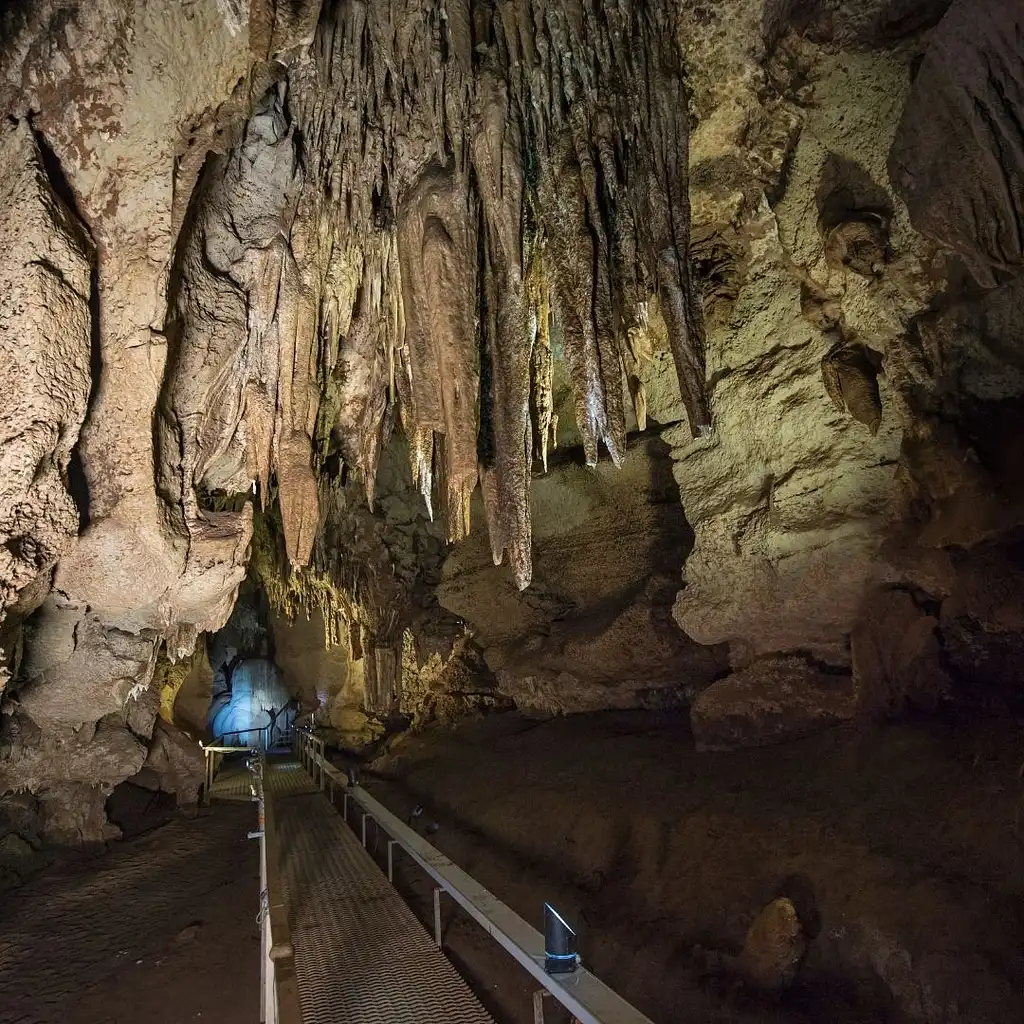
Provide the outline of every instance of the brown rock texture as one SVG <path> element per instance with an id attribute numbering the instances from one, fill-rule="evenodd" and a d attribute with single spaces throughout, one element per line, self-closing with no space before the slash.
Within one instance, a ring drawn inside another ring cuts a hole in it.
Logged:
<path id="1" fill-rule="evenodd" d="M 757 31 L 732 25 L 723 17 L 719 30 L 735 32 L 715 53 L 729 79 L 776 82 L 786 99 L 764 108 L 755 90 L 739 92 L 731 108 L 716 100 L 717 84 L 700 80 L 698 102 L 712 103 L 714 111 L 693 135 L 694 148 L 708 174 L 694 170 L 694 217 L 742 219 L 738 243 L 744 257 L 727 315 L 710 319 L 707 354 L 716 429 L 710 438 L 693 440 L 674 428 L 669 435 L 682 502 L 696 537 L 675 607 L 675 618 L 685 632 L 701 643 L 728 642 L 731 662 L 739 667 L 764 654 L 798 649 L 835 666 L 848 665 L 848 634 L 866 590 L 895 576 L 881 548 L 905 513 L 906 497 L 898 472 L 903 425 L 893 412 L 892 382 L 884 370 L 889 347 L 899 345 L 929 294 L 921 265 L 927 253 L 887 186 L 887 148 L 910 84 L 906 67 L 888 53 L 864 51 L 839 56 L 787 35 L 770 61 L 762 62 Z M 891 208 L 888 235 L 896 256 L 870 277 L 829 261 L 823 230 L 860 210 Z M 742 143 L 742 125 L 757 126 L 766 148 L 758 162 Z M 795 67 L 805 69 L 807 85 L 786 86 Z M 786 176 L 781 198 L 767 202 L 785 165 Z M 883 373 L 863 358 L 863 345 L 879 355 Z M 727 164 L 737 166 L 732 180 L 711 172 Z"/>
<path id="2" fill-rule="evenodd" d="M 199 744 L 174 725 L 158 719 L 142 767 L 155 773 L 159 781 L 159 788 L 166 792 L 175 794 L 179 805 L 192 805 L 198 802 L 199 791 L 205 779 L 205 757 Z"/>
<path id="3" fill-rule="evenodd" d="M 79 532 L 79 511 L 68 489 L 69 462 L 85 415 L 91 384 L 92 313 L 90 309 L 92 244 L 84 225 L 57 192 L 46 173 L 40 146 L 28 122 L 23 119 L 0 129 L 0 207 L 4 212 L 0 233 L 0 619 L 9 611 L 23 620 L 42 600 L 29 586 L 51 571 Z M 0 666 L 0 692 L 6 670 Z"/>
<path id="4" fill-rule="evenodd" d="M 746 982 L 756 988 L 769 991 L 783 989 L 792 983 L 807 947 L 807 941 L 795 906 L 789 898 L 779 897 L 767 905 L 757 916 L 748 929 L 744 946 L 735 965 Z"/>
<path id="5" fill-rule="evenodd" d="M 1020 44 L 1024 29 L 1024 11 L 1019 3 L 996 0 L 955 0 L 929 40 L 929 47 L 916 76 L 890 156 L 891 177 L 906 202 L 915 227 L 965 256 L 981 282 L 991 283 L 1007 272 L 1019 273 L 1024 263 L 1024 131 L 1020 117 L 1024 104 L 1024 72 L 1020 60 Z"/>
<path id="6" fill-rule="evenodd" d="M 247 569 L 285 620 L 312 613 L 337 657 L 308 660 L 317 685 L 297 684 L 322 718 L 360 724 L 351 734 L 507 700 L 540 712 L 684 703 L 729 667 L 762 673 L 763 739 L 840 715 L 799 680 L 794 659 L 886 694 L 909 672 L 920 696 L 927 664 L 944 659 L 952 676 L 1011 678 L 1021 634 L 967 600 L 972 560 L 1017 558 L 1012 533 L 1024 520 L 1020 265 L 1021 94 L 1018 7 L 962 0 L 737 0 L 728 4 L 531 0 L 484 3 L 396 0 L 370 6 L 311 0 L 251 3 L 42 2 L 3 20 L 0 156 L 0 399 L 0 686 L 6 719 L 33 722 L 40 750 L 115 722 L 148 741 L 152 722 L 137 706 L 159 664 L 169 717 L 199 638 L 225 627 Z M 191 662 L 194 703 L 180 719 L 201 732 L 210 675 Z M 889 600 L 916 639 L 905 650 L 885 635 Z"/>
<path id="7" fill-rule="evenodd" d="M 121 830 L 108 822 L 105 810 L 105 803 L 108 793 L 105 788 L 79 783 L 50 786 L 38 793 L 39 817 L 42 836 L 51 843 L 64 846 L 78 846 L 84 844 L 105 842 L 119 837 Z"/>
<path id="8" fill-rule="evenodd" d="M 899 590 L 886 590 L 871 596 L 851 635 L 853 678 L 860 712 L 870 717 L 902 711 L 906 703 L 924 710 L 934 710 L 940 699 L 949 692 L 951 682 L 941 663 L 941 649 L 937 618 L 920 610 L 909 593 Z"/>
<path id="9" fill-rule="evenodd" d="M 684 558 L 692 538 L 681 512 L 666 445 L 653 435 L 631 444 L 622 454 L 620 469 L 602 462 L 593 470 L 560 457 L 547 475 L 534 479 L 532 490 L 534 580 L 522 593 L 491 562 L 484 538 L 478 531 L 448 555 L 437 592 L 441 605 L 467 622 L 491 669 L 497 673 L 497 690 L 522 709 L 545 714 L 638 706 L 659 707 L 683 703 L 725 667 L 724 651 L 693 644 L 671 621 L 671 604 L 675 590 L 670 567 Z"/>
<path id="10" fill-rule="evenodd" d="M 694 701 L 690 710 L 691 727 L 699 751 L 726 751 L 798 738 L 853 718 L 855 711 L 855 697 L 848 677 L 824 675 L 797 657 L 759 660 L 708 687 Z"/>
<path id="11" fill-rule="evenodd" d="M 174 658 L 189 653 L 199 633 L 218 628 L 227 617 L 246 567 L 251 511 L 170 508 L 157 492 L 159 456 L 154 450 L 154 414 L 175 336 L 168 329 L 176 250 L 197 176 L 210 148 L 230 148 L 236 128 L 279 71 L 267 75 L 270 58 L 282 60 L 309 35 L 318 6 L 292 4 L 278 16 L 254 6 L 252 23 L 211 0 L 173 10 L 160 3 L 115 3 L 41 4 L 3 14 L 0 104 L 5 116 L 0 153 L 0 243 L 0 344 L 5 392 L 0 440 L 0 530 L 4 535 L 0 612 L 13 603 L 0 642 L 17 672 L 8 709 L 38 725 L 36 768 L 18 778 L 42 792 L 47 783 L 45 753 L 59 748 L 50 781 L 72 776 L 114 782 L 134 772 L 135 753 L 108 749 L 100 721 L 147 688 L 162 644 Z M 97 838 L 104 819 L 102 794 L 85 824 L 52 833 Z"/>

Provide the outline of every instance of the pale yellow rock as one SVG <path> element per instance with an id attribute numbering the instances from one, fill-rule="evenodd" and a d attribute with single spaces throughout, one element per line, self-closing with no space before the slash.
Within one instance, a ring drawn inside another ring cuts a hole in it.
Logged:
<path id="1" fill-rule="evenodd" d="M 776 990 L 786 987 L 792 983 L 807 947 L 807 943 L 794 903 L 786 897 L 779 897 L 766 906 L 749 927 L 743 949 L 736 964 L 741 974 L 751 986 L 764 990 Z"/>
<path id="2" fill-rule="evenodd" d="M 784 197 L 771 208 L 765 202 L 745 226 L 750 256 L 729 321 L 712 329 L 708 347 L 708 374 L 717 380 L 712 397 L 714 429 L 711 438 L 692 440 L 685 430 L 673 430 L 675 469 L 687 518 L 697 535 L 674 610 L 677 623 L 701 643 L 729 642 L 732 665 L 741 666 L 772 652 L 800 649 L 837 666 L 849 664 L 848 637 L 865 593 L 902 575 L 882 548 L 906 510 L 905 480 L 897 473 L 905 424 L 903 404 L 884 372 L 878 380 L 882 413 L 877 433 L 833 406 L 822 379 L 821 361 L 835 341 L 802 310 L 801 281 L 809 274 L 818 293 L 858 340 L 883 354 L 906 333 L 910 319 L 924 308 L 929 296 L 920 279 L 921 240 L 911 230 L 905 210 L 889 189 L 885 161 L 909 82 L 905 64 L 886 53 L 819 55 L 814 86 L 817 103 L 803 111 L 803 129 L 791 159 Z M 830 157 L 857 163 L 895 210 L 890 230 L 897 259 L 877 280 L 827 266 L 815 195 Z"/>

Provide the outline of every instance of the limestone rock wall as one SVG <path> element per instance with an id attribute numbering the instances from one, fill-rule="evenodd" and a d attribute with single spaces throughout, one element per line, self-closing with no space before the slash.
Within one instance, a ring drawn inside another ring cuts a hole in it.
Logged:
<path id="1" fill-rule="evenodd" d="M 782 655 L 804 659 L 807 671 L 849 669 L 843 717 L 911 704 L 927 709 L 950 694 L 969 700 L 964 681 L 988 693 L 982 664 L 1002 681 L 1019 654 L 1019 633 L 990 625 L 986 612 L 961 615 L 974 565 L 1015 564 L 1014 533 L 1024 514 L 1019 486 L 1021 317 L 1014 243 L 1020 168 L 1018 63 L 1006 58 L 1005 47 L 1019 35 L 1019 6 L 952 4 L 917 10 L 925 34 L 904 34 L 894 5 L 808 5 L 799 38 L 766 7 L 764 19 L 722 14 L 720 27 L 744 28 L 708 52 L 728 77 L 748 84 L 727 104 L 716 99 L 714 82 L 696 79 L 695 107 L 712 111 L 693 132 L 694 218 L 731 223 L 745 252 L 727 315 L 710 318 L 707 354 L 714 431 L 708 439 L 670 434 L 684 509 L 696 535 L 674 611 L 681 628 L 702 643 L 728 642 L 731 663 L 757 682 L 758 698 L 796 713 L 814 696 L 767 685 Z M 1021 599 L 1004 589 L 996 602 L 1002 621 L 1016 619 Z M 708 707 L 729 707 L 728 680 L 704 699 Z M 829 715 L 829 699 L 809 702 L 821 716 Z M 783 142 L 758 150 L 750 138 Z"/>
<path id="2" fill-rule="evenodd" d="M 25 120 L 5 124 L 0 135 L 0 206 L 5 212 L 0 232 L 0 546 L 0 620 L 9 615 L 10 621 L 0 628 L 0 694 L 7 679 L 9 660 L 15 652 L 17 625 L 35 610 L 49 588 L 49 574 L 79 532 L 79 510 L 69 490 L 70 457 L 84 419 L 91 386 L 92 315 L 90 308 L 93 247 L 84 225 L 57 192 L 45 169 L 43 151 L 29 124 Z"/>
<path id="3" fill-rule="evenodd" d="M 0 15 L 0 106 L 5 120 L 0 139 L 0 363 L 3 412 L 0 416 L 0 601 L 1 691 L 10 662 L 16 670 L 0 719 L 1 789 L 33 789 L 57 818 L 76 802 L 67 785 L 93 786 L 78 825 L 46 827 L 46 833 L 74 840 L 101 838 L 105 794 L 144 760 L 153 724 L 141 735 L 101 724 L 147 692 L 161 648 L 173 659 L 191 652 L 198 635 L 225 622 L 244 574 L 252 519 L 249 508 L 184 516 L 157 495 L 153 423 L 167 361 L 168 288 L 178 239 L 198 174 L 210 150 L 230 147 L 238 124 L 312 30 L 319 5 L 254 3 L 243 16 L 213 0 L 184 4 L 104 2 L 8 4 Z"/>
<path id="4" fill-rule="evenodd" d="M 694 441 L 676 433 L 676 471 L 684 507 L 697 535 L 675 611 L 681 627 L 702 643 L 728 642 L 735 665 L 775 651 L 800 650 L 837 664 L 847 660 L 847 636 L 865 588 L 897 578 L 879 550 L 905 512 L 906 498 L 897 474 L 904 424 L 889 379 L 868 364 L 863 373 L 875 384 L 881 415 L 877 424 L 865 423 L 831 400 L 822 366 L 833 350 L 863 344 L 882 360 L 929 298 L 920 243 L 887 186 L 885 159 L 909 85 L 909 68 L 896 54 L 807 54 L 815 101 L 781 110 L 779 118 L 800 117 L 800 133 L 786 159 L 785 191 L 770 205 L 765 192 L 743 219 L 742 237 L 747 253 L 736 300 L 727 318 L 711 326 L 708 352 L 715 430 L 711 439 Z M 844 191 L 847 207 L 832 216 L 856 216 L 858 205 L 887 219 L 888 240 L 866 275 L 831 259 L 823 226 L 828 201 Z"/>
<path id="5" fill-rule="evenodd" d="M 1019 114 L 1024 102 L 1024 76 L 1019 57 L 1024 20 L 1022 5 L 991 0 L 969 3 L 958 0 L 934 31 L 914 82 L 912 94 L 904 110 L 889 161 L 891 175 L 906 203 L 916 228 L 963 255 L 980 284 L 990 286 L 1010 274 L 1019 274 L 1024 263 L 1024 135 Z"/>
<path id="6" fill-rule="evenodd" d="M 488 558 L 484 538 L 474 534 L 449 554 L 437 592 L 442 605 L 468 622 L 491 670 L 496 673 L 498 691 L 524 710 L 552 713 L 619 707 L 662 707 L 684 703 L 726 667 L 725 650 L 697 645 L 677 629 L 671 617 L 677 566 L 687 557 L 693 538 L 682 512 L 667 445 L 653 432 L 629 443 L 619 468 L 603 462 L 593 469 L 577 463 L 574 450 L 562 448 L 548 473 L 533 478 L 532 497 L 535 579 L 523 594 Z"/>

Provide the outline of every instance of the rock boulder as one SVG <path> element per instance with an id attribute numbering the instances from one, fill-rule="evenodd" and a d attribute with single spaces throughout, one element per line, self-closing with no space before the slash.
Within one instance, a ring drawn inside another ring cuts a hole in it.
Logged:
<path id="1" fill-rule="evenodd" d="M 701 693 L 691 706 L 691 724 L 698 751 L 727 751 L 770 744 L 804 736 L 852 718 L 855 710 L 855 700 L 849 676 L 827 674 L 815 669 L 799 658 L 785 657 L 759 661 L 713 684 Z"/>
<path id="2" fill-rule="evenodd" d="M 885 590 L 872 595 L 851 635 L 854 686 L 860 711 L 868 717 L 899 712 L 907 702 L 920 708 L 932 710 L 941 696 L 949 691 L 950 680 L 940 663 L 940 647 L 937 618 L 920 610 L 909 593 L 901 590 Z"/>
<path id="3" fill-rule="evenodd" d="M 160 790 L 177 795 L 178 805 L 185 806 L 195 804 L 205 777 L 205 760 L 201 747 L 180 729 L 158 718 L 153 736 L 143 767 L 155 773 L 159 779 Z"/>

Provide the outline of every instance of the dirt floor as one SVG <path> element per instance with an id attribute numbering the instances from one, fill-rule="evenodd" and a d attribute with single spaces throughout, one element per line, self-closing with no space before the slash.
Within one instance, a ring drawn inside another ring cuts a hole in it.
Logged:
<path id="1" fill-rule="evenodd" d="M 915 1020 L 938 1024 L 1006 1024 L 1024 1020 L 1024 793 L 1020 776 L 1024 745 L 1019 724 L 896 726 L 865 732 L 839 729 L 805 741 L 733 754 L 696 755 L 684 716 L 608 713 L 537 721 L 509 713 L 403 738 L 362 777 L 365 785 L 404 817 L 421 804 L 416 822 L 439 847 L 539 928 L 543 901 L 550 900 L 578 927 L 584 963 L 659 1024 L 679 1022 L 789 1022 L 861 1024 Z M 780 893 L 792 898 L 811 941 L 795 983 L 781 994 L 755 993 L 730 966 L 756 913 Z M 446 946 L 500 1022 L 531 1023 L 533 984 L 475 924 L 449 906 L 446 918 Z M 424 921 L 429 921 L 431 889 L 420 872 L 400 858 L 397 880 Z"/>
<path id="2" fill-rule="evenodd" d="M 103 853 L 54 864 L 24 885 L 0 894 L 0 1023 L 7 1024 L 181 1024 L 194 1020 L 223 1024 L 252 1024 L 259 1019 L 258 890 L 258 847 L 246 834 L 256 825 L 252 806 L 220 806 L 201 811 L 195 819 L 179 818 L 148 834 L 113 845 Z"/>

